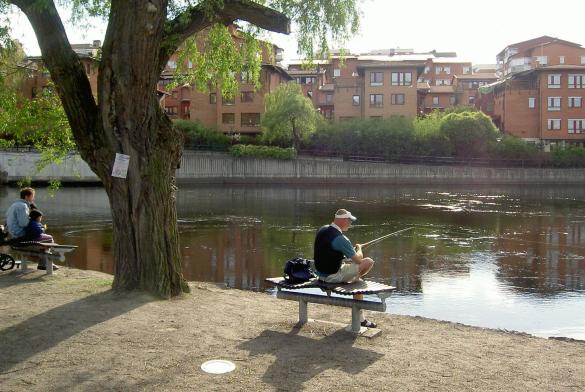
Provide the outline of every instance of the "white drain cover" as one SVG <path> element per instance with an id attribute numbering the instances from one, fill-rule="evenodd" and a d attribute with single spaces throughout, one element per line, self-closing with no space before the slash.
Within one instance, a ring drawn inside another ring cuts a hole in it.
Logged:
<path id="1" fill-rule="evenodd" d="M 212 360 L 202 363 L 201 368 L 204 372 L 214 374 L 221 374 L 231 372 L 236 368 L 235 364 L 229 361 L 225 360 Z"/>

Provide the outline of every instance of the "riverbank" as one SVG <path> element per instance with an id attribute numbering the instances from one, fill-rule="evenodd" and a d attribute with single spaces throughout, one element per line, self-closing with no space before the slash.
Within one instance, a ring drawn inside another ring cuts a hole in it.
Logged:
<path id="1" fill-rule="evenodd" d="M 227 153 L 200 151 L 184 151 L 180 167 L 176 172 L 177 182 L 181 184 L 276 184 L 420 184 L 424 185 L 467 184 L 519 184 L 528 185 L 551 184 L 569 184 L 582 185 L 585 181 L 585 171 L 581 168 L 534 168 L 478 167 L 450 165 L 411 164 L 353 161 L 347 161 L 337 158 L 325 158 L 304 156 L 291 160 L 234 157 Z M 69 156 L 59 165 L 52 164 L 37 172 L 35 168 L 38 161 L 41 157 L 39 153 L 21 153 L 7 152 L 0 155 L 0 171 L 6 171 L 6 181 L 15 182 L 29 177 L 34 182 L 46 182 L 52 179 L 56 179 L 66 183 L 80 184 L 84 183 L 91 184 L 99 183 L 99 179 L 79 156 Z"/>
<path id="2" fill-rule="evenodd" d="M 383 333 L 374 339 L 358 338 L 344 331 L 337 322 L 349 323 L 351 313 L 346 309 L 310 304 L 310 316 L 327 322 L 311 323 L 299 330 L 293 328 L 297 315 L 297 303 L 275 299 L 272 295 L 223 288 L 209 283 L 190 283 L 192 293 L 170 301 L 160 301 L 139 293 L 116 295 L 109 290 L 111 276 L 91 271 L 83 271 L 64 267 L 49 277 L 38 270 L 22 276 L 15 271 L 0 272 L 0 315 L 0 386 L 1 391 L 113 390 L 136 391 L 290 391 L 302 390 L 336 391 L 425 391 L 580 391 L 585 389 L 585 344 L 538 338 L 527 335 L 479 328 L 421 318 L 373 313 L 367 315 L 378 323 Z M 211 359 L 226 359 L 236 363 L 236 370 L 226 375 L 210 375 L 200 371 L 200 364 Z"/>

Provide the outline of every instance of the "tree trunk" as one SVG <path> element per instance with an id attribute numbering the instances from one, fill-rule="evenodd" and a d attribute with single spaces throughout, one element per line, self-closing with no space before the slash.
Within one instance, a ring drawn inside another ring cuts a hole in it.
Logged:
<path id="1" fill-rule="evenodd" d="M 293 118 L 292 117 L 291 122 L 293 141 L 293 148 L 298 152 L 300 147 L 301 141 L 301 139 L 298 128 L 297 128 L 295 119 Z"/>
<path id="2" fill-rule="evenodd" d="M 100 124 L 109 146 L 96 152 L 97 168 L 107 168 L 98 173 L 103 182 L 110 201 L 113 223 L 114 289 L 125 290 L 143 289 L 163 297 L 174 296 L 189 289 L 182 276 L 175 198 L 175 171 L 179 164 L 182 151 L 182 140 L 159 106 L 156 90 L 160 72 L 158 56 L 154 55 L 160 48 L 166 14 L 166 1 L 147 2 L 136 0 L 112 1 L 112 9 L 102 52 L 98 84 Z M 127 178 L 115 178 L 110 175 L 116 152 L 130 156 Z"/>

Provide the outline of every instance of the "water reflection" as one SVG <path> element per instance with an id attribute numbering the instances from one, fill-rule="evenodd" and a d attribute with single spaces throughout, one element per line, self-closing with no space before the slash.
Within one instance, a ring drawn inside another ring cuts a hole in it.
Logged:
<path id="1" fill-rule="evenodd" d="M 520 330 L 545 336 L 556 335 L 585 338 L 585 187 L 465 187 L 363 186 L 355 189 L 347 186 L 312 187 L 260 186 L 204 186 L 195 188 L 181 188 L 177 196 L 184 273 L 188 280 L 223 282 L 234 288 L 265 290 L 264 278 L 281 275 L 283 261 L 296 256 L 311 257 L 314 232 L 320 225 L 330 222 L 332 213 L 338 207 L 348 208 L 360 218 L 348 235 L 355 242 L 363 242 L 406 227 L 415 226 L 414 232 L 387 239 L 368 249 L 367 254 L 377 260 L 371 279 L 397 286 L 398 294 L 390 298 L 389 312 L 413 314 L 491 327 Z M 59 241 L 81 246 L 68 262 L 77 267 L 112 273 L 110 215 L 106 196 L 100 188 L 64 188 L 53 199 L 41 188 L 36 199 L 45 213 L 49 231 Z M 1 208 L 5 209 L 16 195 L 16 189 L 0 189 Z"/>

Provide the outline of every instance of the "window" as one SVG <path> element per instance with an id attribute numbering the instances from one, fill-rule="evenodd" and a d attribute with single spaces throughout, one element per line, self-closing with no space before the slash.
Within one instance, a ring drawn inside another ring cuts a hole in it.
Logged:
<path id="1" fill-rule="evenodd" d="M 412 73 L 410 72 L 392 72 L 391 77 L 391 85 L 396 86 L 408 86 L 412 85 Z"/>
<path id="2" fill-rule="evenodd" d="M 341 75 L 341 70 L 337 68 L 335 68 L 333 72 L 333 76 L 336 77 L 340 77 Z"/>
<path id="3" fill-rule="evenodd" d="M 565 62 L 565 56 L 560 56 L 559 59 L 559 64 L 564 64 Z"/>
<path id="4" fill-rule="evenodd" d="M 325 97 L 325 104 L 327 105 L 331 105 L 333 102 L 333 94 L 326 94 Z"/>
<path id="5" fill-rule="evenodd" d="M 432 103 L 434 106 L 438 106 L 439 104 L 439 96 L 433 96 L 432 99 Z"/>
<path id="6" fill-rule="evenodd" d="M 535 56 L 535 60 L 537 64 L 542 65 L 547 65 L 547 56 Z"/>
<path id="7" fill-rule="evenodd" d="M 246 71 L 242 71 L 240 75 L 242 85 L 243 84 L 252 84 L 252 75 L 250 72 Z"/>
<path id="8" fill-rule="evenodd" d="M 561 120 L 559 119 L 548 119 L 548 130 L 560 130 L 561 128 Z"/>
<path id="9" fill-rule="evenodd" d="M 209 103 L 212 104 L 216 104 L 217 102 L 217 94 L 215 93 L 210 93 L 209 96 Z"/>
<path id="10" fill-rule="evenodd" d="M 445 66 L 443 69 L 446 74 L 450 74 L 451 73 L 450 66 Z"/>
<path id="11" fill-rule="evenodd" d="M 548 88 L 561 88 L 561 75 L 559 74 L 549 74 L 548 77 Z"/>
<path id="12" fill-rule="evenodd" d="M 187 66 L 189 69 L 193 68 L 193 64 L 191 60 L 188 60 Z"/>
<path id="13" fill-rule="evenodd" d="M 467 66 L 466 66 L 464 67 L 463 68 L 463 74 L 468 74 L 472 73 L 469 71 L 471 71 L 471 67 Z"/>
<path id="14" fill-rule="evenodd" d="M 548 111 L 560 111 L 561 109 L 561 97 L 548 97 Z"/>
<path id="15" fill-rule="evenodd" d="M 165 111 L 167 115 L 177 115 L 178 111 L 176 106 L 167 106 L 169 107 L 165 107 Z"/>
<path id="16" fill-rule="evenodd" d="M 475 102 L 475 96 L 469 96 L 468 99 L 468 104 L 473 105 Z"/>
<path id="17" fill-rule="evenodd" d="M 585 119 L 569 119 L 568 122 L 568 133 L 572 134 L 573 133 L 578 133 L 576 134 L 584 133 L 585 127 Z"/>
<path id="18" fill-rule="evenodd" d="M 391 104 L 394 105 L 404 105 L 405 103 L 405 94 L 392 94 L 391 97 Z"/>
<path id="19" fill-rule="evenodd" d="M 381 94 L 370 94 L 370 106 L 377 107 L 383 107 L 383 95 Z"/>
<path id="20" fill-rule="evenodd" d="M 435 69 L 435 73 L 437 74 L 441 73 L 442 69 L 440 66 L 436 66 Z"/>
<path id="21" fill-rule="evenodd" d="M 176 61 L 169 60 L 167 63 L 167 67 L 171 69 L 176 69 L 177 67 Z"/>
<path id="22" fill-rule="evenodd" d="M 225 105 L 234 105 L 235 103 L 235 97 L 223 97 L 222 95 L 222 104 Z"/>
<path id="23" fill-rule="evenodd" d="M 430 69 L 429 65 L 428 67 L 427 65 L 424 70 L 425 75 L 426 74 L 429 73 Z"/>
<path id="24" fill-rule="evenodd" d="M 235 113 L 223 113 L 222 116 L 222 123 L 225 124 L 232 124 L 232 126 L 235 122 Z"/>
<path id="25" fill-rule="evenodd" d="M 585 74 L 569 74 L 568 77 L 568 88 L 585 88 Z"/>
<path id="26" fill-rule="evenodd" d="M 352 102 L 353 106 L 359 106 L 360 104 L 360 96 L 358 95 L 353 95 L 352 98 Z"/>
<path id="27" fill-rule="evenodd" d="M 528 108 L 533 109 L 535 108 L 536 98 L 532 97 L 529 97 L 528 100 Z"/>
<path id="28" fill-rule="evenodd" d="M 260 125 L 260 113 L 242 113 L 241 116 L 241 125 L 244 126 L 249 126 L 256 127 Z"/>
<path id="29" fill-rule="evenodd" d="M 253 102 L 254 98 L 254 92 L 251 92 L 247 91 L 245 92 L 241 92 L 241 102 L 245 103 L 248 102 Z"/>
<path id="30" fill-rule="evenodd" d="M 581 64 L 585 64 L 585 56 L 581 56 Z"/>
<path id="31" fill-rule="evenodd" d="M 298 84 L 312 84 L 316 83 L 316 78 L 314 77 L 297 77 L 296 80 Z"/>
<path id="32" fill-rule="evenodd" d="M 582 97 L 569 97 L 568 100 L 568 107 L 571 108 L 581 108 L 582 106 Z"/>
<path id="33" fill-rule="evenodd" d="M 383 72 L 371 72 L 370 75 L 370 85 L 373 86 L 382 86 L 383 84 Z"/>

